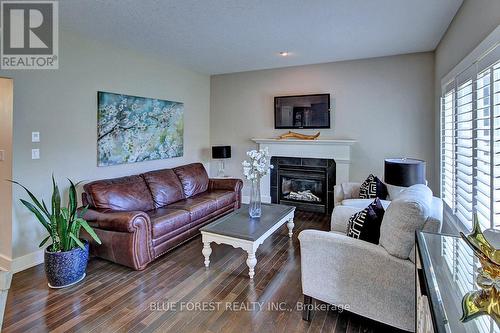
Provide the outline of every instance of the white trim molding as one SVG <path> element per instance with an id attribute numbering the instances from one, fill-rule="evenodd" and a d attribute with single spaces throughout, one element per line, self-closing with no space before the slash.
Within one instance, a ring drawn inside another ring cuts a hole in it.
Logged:
<path id="1" fill-rule="evenodd" d="M 309 158 L 334 159 L 336 163 L 336 184 L 349 182 L 349 174 L 351 159 L 351 148 L 358 141 L 347 139 L 328 139 L 308 140 L 286 139 L 267 139 L 255 138 L 251 140 L 259 145 L 259 149 L 268 148 L 270 156 Z M 263 202 L 271 202 L 270 189 L 270 174 L 261 179 L 261 193 Z M 248 199 L 243 197 L 243 202 Z"/>
<path id="2" fill-rule="evenodd" d="M 345 139 L 320 139 L 312 140 L 290 139 L 264 139 L 254 138 L 251 140 L 259 144 L 284 144 L 291 145 L 289 144 L 306 145 L 331 145 L 352 146 L 357 142 L 355 140 Z"/>
<path id="3" fill-rule="evenodd" d="M 0 270 L 9 271 L 11 270 L 12 260 L 12 259 L 2 254 L 0 254 Z"/>
<path id="4" fill-rule="evenodd" d="M 493 49 L 500 41 L 500 25 L 498 25 L 480 44 L 461 61 L 447 74 L 441 79 L 441 87 L 442 87 L 453 81 L 458 74 L 463 72 L 473 64 L 484 57 L 485 53 L 486 54 Z"/>
<path id="5" fill-rule="evenodd" d="M 44 262 L 44 251 L 43 249 L 25 255 L 17 258 L 12 259 L 11 269 L 13 273 L 16 273 L 27 269 L 40 264 Z"/>

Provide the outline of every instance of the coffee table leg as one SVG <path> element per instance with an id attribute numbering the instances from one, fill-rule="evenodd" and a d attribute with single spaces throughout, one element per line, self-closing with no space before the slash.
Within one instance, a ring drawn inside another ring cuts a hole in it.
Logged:
<path id="1" fill-rule="evenodd" d="M 293 218 L 292 218 L 288 221 L 287 226 L 289 230 L 289 233 L 288 234 L 290 238 L 293 236 L 293 231 L 294 225 Z"/>
<path id="2" fill-rule="evenodd" d="M 253 279 L 255 273 L 254 270 L 255 265 L 256 267 L 257 262 L 256 255 L 255 257 L 255 252 L 251 251 L 247 251 L 248 255 L 246 262 L 249 268 L 249 275 L 250 279 Z"/>
<path id="3" fill-rule="evenodd" d="M 203 244 L 202 254 L 203 254 L 205 258 L 204 263 L 206 268 L 207 267 L 208 269 L 210 261 L 209 258 L 212 251 L 211 249 L 210 242 L 203 242 L 204 246 Z"/>

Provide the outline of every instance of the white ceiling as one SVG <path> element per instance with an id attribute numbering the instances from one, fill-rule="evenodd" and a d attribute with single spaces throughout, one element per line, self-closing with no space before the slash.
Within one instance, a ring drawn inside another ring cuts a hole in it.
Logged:
<path id="1" fill-rule="evenodd" d="M 64 0 L 60 2 L 60 22 L 64 28 L 122 47 L 163 56 L 202 73 L 215 74 L 374 57 L 434 50 L 461 4 L 464 0 Z M 290 51 L 290 57 L 279 57 L 279 51 Z"/>

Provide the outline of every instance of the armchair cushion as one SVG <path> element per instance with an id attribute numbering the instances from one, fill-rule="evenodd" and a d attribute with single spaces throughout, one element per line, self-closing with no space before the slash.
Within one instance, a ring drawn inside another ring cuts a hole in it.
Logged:
<path id="1" fill-rule="evenodd" d="M 359 192 L 361 184 L 362 183 L 356 182 L 349 182 L 345 183 L 342 183 L 334 186 L 334 205 L 336 206 L 341 205 L 342 201 L 346 199 L 357 198 L 359 198 Z"/>
<path id="2" fill-rule="evenodd" d="M 423 227 L 431 213 L 431 207 L 433 198 L 431 189 L 421 183 L 410 187 L 401 193 L 388 207 L 381 225 L 380 245 L 382 246 L 392 255 L 402 259 L 408 259 L 414 243 L 414 235 L 416 230 L 422 230 Z"/>
<path id="3" fill-rule="evenodd" d="M 344 206 L 340 205 L 335 207 L 332 213 L 331 222 L 331 231 L 339 232 L 345 235 L 347 230 L 349 219 L 352 215 L 362 210 L 356 207 Z"/>

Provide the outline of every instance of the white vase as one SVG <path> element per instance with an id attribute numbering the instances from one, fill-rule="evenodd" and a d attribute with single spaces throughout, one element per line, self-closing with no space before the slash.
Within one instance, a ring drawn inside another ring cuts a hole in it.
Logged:
<path id="1" fill-rule="evenodd" d="M 251 187 L 250 199 L 249 208 L 249 214 L 251 218 L 256 218 L 260 217 L 262 212 L 261 203 L 260 182 L 260 178 L 259 178 L 252 180 Z"/>

